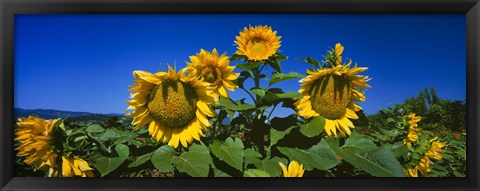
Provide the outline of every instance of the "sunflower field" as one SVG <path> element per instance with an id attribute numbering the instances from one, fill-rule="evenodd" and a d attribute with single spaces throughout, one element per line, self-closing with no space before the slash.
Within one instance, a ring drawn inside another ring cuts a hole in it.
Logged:
<path id="1" fill-rule="evenodd" d="M 464 177 L 466 170 L 466 151 L 465 147 L 466 131 L 465 102 L 443 100 L 437 96 L 433 88 L 420 92 L 419 96 L 410 98 L 392 108 L 385 109 L 374 115 L 365 116 L 359 103 L 368 101 L 365 90 L 372 87 L 367 83 L 372 79 L 360 74 L 368 68 L 352 64 L 352 60 L 343 59 L 343 46 L 338 42 L 320 58 L 307 57 L 301 60 L 311 67 L 302 74 L 282 70 L 282 61 L 289 59 L 280 53 L 281 37 L 270 26 L 250 26 L 244 28 L 234 40 L 237 50 L 232 56 L 215 50 L 201 50 L 190 57 L 185 68 L 170 67 L 166 70 L 155 73 L 139 70 L 133 71 L 133 83 L 129 88 L 131 94 L 127 101 L 128 105 L 125 117 L 111 117 L 105 120 L 73 120 L 69 118 L 45 119 L 35 116 L 16 119 L 15 136 L 16 172 L 20 176 L 73 177 L 353 177 Z M 298 91 L 285 91 L 277 86 L 288 80 L 299 80 Z M 272 112 L 279 107 L 287 108 L 292 113 L 286 117 L 275 117 Z M 248 96 L 237 101 L 231 97 L 239 90 Z M 266 68 L 272 69 L 267 74 Z"/>

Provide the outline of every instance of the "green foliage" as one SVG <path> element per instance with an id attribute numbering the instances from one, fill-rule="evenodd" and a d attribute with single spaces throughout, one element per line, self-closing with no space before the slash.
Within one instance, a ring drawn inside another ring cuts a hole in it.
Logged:
<path id="1" fill-rule="evenodd" d="M 341 162 L 337 159 L 337 155 L 332 150 L 324 139 L 321 142 L 314 146 L 306 150 L 295 148 L 280 147 L 278 148 L 281 153 L 285 155 L 291 160 L 295 160 L 299 162 L 304 165 L 305 169 L 306 170 L 310 171 L 314 169 L 327 170 L 336 166 Z"/>
<path id="2" fill-rule="evenodd" d="M 91 133 L 100 133 L 105 131 L 105 129 L 99 125 L 92 125 L 88 127 L 85 130 L 86 132 Z"/>
<path id="3" fill-rule="evenodd" d="M 219 101 L 220 99 L 219 104 L 226 109 L 233 111 L 242 111 L 254 109 L 256 108 L 254 105 L 242 103 L 241 101 L 234 102 L 229 99 L 222 96 L 220 96 Z"/>
<path id="4" fill-rule="evenodd" d="M 395 157 L 400 158 L 398 157 L 406 156 L 408 154 L 409 150 L 407 146 L 406 146 L 401 142 L 396 142 L 398 143 L 390 144 L 387 143 L 382 146 L 384 146 L 388 149 L 393 153 Z"/>
<path id="5" fill-rule="evenodd" d="M 202 144 L 194 144 L 189 147 L 189 151 L 183 153 L 179 156 L 174 156 L 171 160 L 172 162 L 179 171 L 184 172 L 191 176 L 196 177 L 206 177 L 209 172 L 209 166 L 212 162 L 212 160 L 207 147 Z"/>
<path id="6" fill-rule="evenodd" d="M 435 170 L 432 169 L 432 174 L 437 175 L 440 177 L 466 177 L 467 166 L 466 161 L 466 145 L 465 147 L 466 139 L 466 134 L 457 132 L 447 132 L 440 140 L 448 143 L 444 149 L 443 156 L 442 160 L 436 162 Z"/>
<path id="7" fill-rule="evenodd" d="M 315 69 L 316 68 L 319 68 L 319 61 L 314 59 L 310 57 L 308 57 L 304 59 L 297 59 L 299 60 L 313 65 Z"/>
<path id="8" fill-rule="evenodd" d="M 151 160 L 152 154 L 154 153 L 148 153 L 146 154 L 145 154 L 139 157 L 133 162 L 128 165 L 129 168 L 131 168 L 139 166 L 145 163 L 150 160 Z"/>
<path id="9" fill-rule="evenodd" d="M 272 177 L 277 177 L 281 175 L 281 167 L 279 166 L 279 162 L 281 162 L 285 164 L 287 164 L 287 161 L 278 157 L 275 157 L 270 159 L 266 158 L 254 164 L 257 168 L 257 169 L 262 170 L 266 172 Z"/>
<path id="10" fill-rule="evenodd" d="M 102 177 L 108 174 L 116 169 L 128 158 L 129 154 L 129 150 L 128 146 L 122 144 L 115 146 L 116 155 L 118 156 L 114 157 L 101 157 L 97 159 L 93 165 L 100 173 Z"/>
<path id="11" fill-rule="evenodd" d="M 264 96 L 265 96 L 266 91 L 264 90 L 266 89 L 255 88 L 251 90 L 252 93 L 263 97 Z"/>
<path id="12" fill-rule="evenodd" d="M 453 131 L 464 131 L 466 128 L 466 105 L 464 102 L 460 101 L 445 100 L 440 98 L 436 93 L 435 89 L 432 86 L 429 92 L 427 88 L 422 91 L 415 97 L 405 99 L 405 103 L 403 104 L 396 105 L 395 109 L 399 109 L 402 108 L 408 111 L 414 112 L 418 115 L 422 116 L 425 123 L 430 125 L 423 127 L 430 130 L 436 128 L 445 128 L 449 129 Z"/>
<path id="13" fill-rule="evenodd" d="M 257 169 L 246 169 L 244 173 L 244 177 L 270 177 L 270 175 L 265 171 Z"/>
<path id="14" fill-rule="evenodd" d="M 267 91 L 264 98 L 265 98 L 265 100 L 269 102 L 273 102 L 281 99 L 296 98 L 301 98 L 302 96 L 301 94 L 297 92 L 293 92 L 277 93 L 272 93 L 271 91 Z"/>
<path id="15" fill-rule="evenodd" d="M 329 139 L 328 143 L 333 150 L 343 159 L 357 168 L 365 171 L 374 176 L 385 177 L 404 177 L 405 175 L 403 169 L 401 165 L 390 150 L 384 147 L 377 148 L 375 145 L 370 144 L 367 138 L 359 138 L 361 139 L 352 140 L 353 143 L 347 144 L 339 148 L 337 143 L 332 139 Z"/>
<path id="16" fill-rule="evenodd" d="M 218 141 L 213 142 L 210 146 L 209 146 L 212 152 L 216 157 L 230 165 L 235 168 L 241 171 L 243 167 L 243 160 L 244 156 L 243 143 L 239 140 L 237 139 L 227 138 L 223 144 Z"/>
<path id="17" fill-rule="evenodd" d="M 237 64 L 236 67 L 242 69 L 248 70 L 252 70 L 256 68 L 262 64 L 261 62 L 249 62 L 251 63 L 241 64 Z"/>
<path id="18" fill-rule="evenodd" d="M 417 97 L 407 98 L 403 104 L 398 104 L 393 108 L 388 108 L 368 117 L 370 128 L 363 128 L 367 135 L 375 142 L 384 146 L 392 152 L 405 168 L 413 168 L 418 164 L 425 154 L 430 148 L 430 140 L 436 138 L 447 145 L 440 154 L 444 157 L 439 161 L 431 159 L 433 163 L 430 167 L 431 171 L 428 175 L 424 174 L 420 176 L 439 177 L 465 177 L 466 167 L 465 149 L 466 141 L 463 139 L 466 126 L 465 104 L 460 101 L 445 100 L 440 98 L 433 87 L 429 89 L 426 88 L 419 93 Z M 411 111 L 422 118 L 418 125 L 421 130 L 419 133 L 419 139 L 413 143 L 411 148 L 404 146 L 403 141 L 407 136 L 409 127 L 407 118 L 405 118 Z"/>
<path id="19" fill-rule="evenodd" d="M 308 137 L 314 137 L 319 135 L 323 132 L 325 124 L 325 120 L 322 116 L 319 116 L 312 118 L 309 123 L 301 125 L 300 128 L 300 132 L 304 135 Z"/>
<path id="20" fill-rule="evenodd" d="M 292 79 L 305 77 L 303 75 L 295 72 L 291 72 L 287 74 L 281 73 L 273 73 L 272 78 L 273 79 L 269 80 L 269 85 L 273 85 L 274 84 L 282 81 Z"/>
<path id="21" fill-rule="evenodd" d="M 164 145 L 153 152 L 151 159 L 151 161 L 155 167 L 156 168 L 164 172 L 173 172 L 174 168 L 172 160 L 177 154 L 177 153 L 174 148 L 168 145 Z"/>
<path id="22" fill-rule="evenodd" d="M 293 126 L 283 131 L 280 131 L 276 130 L 273 128 L 270 129 L 270 145 L 275 145 L 279 140 L 283 139 L 286 135 L 290 133 L 292 129 L 296 128 L 296 126 Z"/>
<path id="23" fill-rule="evenodd" d="M 260 153 L 251 148 L 247 148 L 249 149 L 245 149 L 244 154 L 245 157 L 244 162 L 245 166 L 247 166 L 249 164 L 253 164 L 257 163 L 261 161 L 260 158 L 263 156 Z"/>

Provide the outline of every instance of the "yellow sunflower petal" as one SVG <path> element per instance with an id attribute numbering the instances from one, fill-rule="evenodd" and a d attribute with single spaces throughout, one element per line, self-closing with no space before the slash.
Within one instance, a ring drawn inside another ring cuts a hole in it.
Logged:
<path id="1" fill-rule="evenodd" d="M 213 109 L 209 108 L 207 104 L 201 100 L 197 102 L 197 106 L 202 112 L 206 114 L 206 115 L 211 117 L 216 116 L 215 111 Z"/>
<path id="2" fill-rule="evenodd" d="M 288 172 L 285 165 L 281 162 L 279 162 L 279 164 L 282 170 L 284 175 L 287 174 L 288 174 Z"/>
<path id="3" fill-rule="evenodd" d="M 62 156 L 62 175 L 65 177 L 72 177 L 73 175 L 72 170 L 71 172 L 71 168 L 68 161 L 65 157 Z"/>

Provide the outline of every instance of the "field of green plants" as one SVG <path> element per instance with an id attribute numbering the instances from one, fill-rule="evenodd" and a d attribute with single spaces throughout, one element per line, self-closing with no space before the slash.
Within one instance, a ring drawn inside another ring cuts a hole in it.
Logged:
<path id="1" fill-rule="evenodd" d="M 311 67 L 303 74 L 282 70 L 282 61 L 290 59 L 278 52 L 281 37 L 267 25 L 244 28 L 235 39 L 238 50 L 231 56 L 201 49 L 199 53 L 191 56 L 186 68 L 179 69 L 169 67 L 168 71 L 153 73 L 138 70 L 133 72 L 134 84 L 130 86 L 131 95 L 125 117 L 110 117 L 104 120 L 74 120 L 69 118 L 45 119 L 34 116 L 18 119 L 15 127 L 16 176 L 79 177 L 372 177 L 466 177 L 466 102 L 443 99 L 437 95 L 433 87 L 421 91 L 417 96 L 409 98 L 392 108 L 384 109 L 373 115 L 365 116 L 359 102 L 369 102 L 365 90 L 371 88 L 367 83 L 371 78 L 358 74 L 368 69 L 355 65 L 341 56 L 344 48 L 339 42 L 321 58 L 308 57 L 301 60 Z M 301 80 L 297 91 L 284 91 L 280 86 L 286 80 Z M 279 107 L 287 108 L 292 113 L 286 117 L 275 117 L 272 112 Z M 235 101 L 230 97 L 239 90 L 249 96 Z M 273 72 L 267 73 L 266 68 Z"/>

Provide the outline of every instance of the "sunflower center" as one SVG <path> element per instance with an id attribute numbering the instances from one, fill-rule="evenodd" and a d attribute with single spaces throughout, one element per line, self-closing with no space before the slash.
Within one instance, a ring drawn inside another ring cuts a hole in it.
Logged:
<path id="1" fill-rule="evenodd" d="M 264 42 L 254 42 L 251 49 L 252 52 L 257 55 L 265 55 L 267 52 L 267 47 Z"/>
<path id="2" fill-rule="evenodd" d="M 203 74 L 204 80 L 209 83 L 215 83 L 219 82 L 219 80 L 218 76 L 222 75 L 218 68 L 212 67 L 205 67 L 202 72 Z"/>
<path id="3" fill-rule="evenodd" d="M 152 118 L 157 122 L 161 124 L 169 127 L 180 128 L 185 127 L 189 123 L 195 118 L 197 98 L 195 91 L 190 85 L 179 81 L 167 80 L 160 84 L 155 87 L 151 93 L 149 98 L 148 105 L 149 112 Z"/>
<path id="4" fill-rule="evenodd" d="M 317 80 L 314 84 L 311 91 L 311 100 L 312 108 L 314 111 L 328 119 L 338 119 L 344 116 L 347 107 L 351 99 L 351 83 L 346 77 L 329 74 Z"/>

